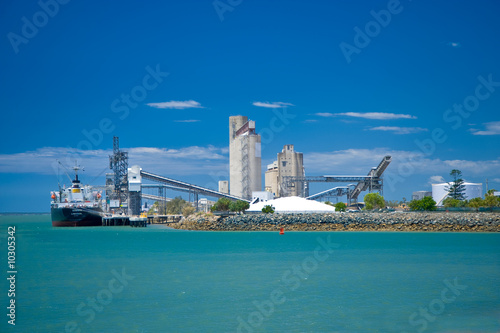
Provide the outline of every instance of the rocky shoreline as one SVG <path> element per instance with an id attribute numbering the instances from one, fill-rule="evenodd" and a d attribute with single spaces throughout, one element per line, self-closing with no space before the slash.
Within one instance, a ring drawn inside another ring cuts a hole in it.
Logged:
<path id="1" fill-rule="evenodd" d="M 285 231 L 384 231 L 447 232 L 500 232 L 500 213 L 496 212 L 396 212 L 389 213 L 384 212 L 358 212 L 354 213 L 314 214 L 245 214 L 227 217 L 221 217 L 210 214 L 194 214 L 176 223 L 168 224 L 175 229 L 213 231 L 276 231 L 283 227 Z"/>

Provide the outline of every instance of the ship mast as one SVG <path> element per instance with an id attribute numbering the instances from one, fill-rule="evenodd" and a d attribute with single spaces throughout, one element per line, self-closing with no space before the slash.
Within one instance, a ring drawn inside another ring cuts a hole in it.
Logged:
<path id="1" fill-rule="evenodd" d="M 74 180 L 75 182 L 79 182 L 78 175 L 78 170 L 80 170 L 80 168 L 75 162 L 75 167 L 74 165 L 73 169 L 75 173 L 75 180 Z"/>

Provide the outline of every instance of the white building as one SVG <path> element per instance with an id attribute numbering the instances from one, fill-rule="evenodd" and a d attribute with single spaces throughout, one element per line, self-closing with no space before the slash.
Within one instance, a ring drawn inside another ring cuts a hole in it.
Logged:
<path id="1" fill-rule="evenodd" d="M 227 180 L 223 180 L 218 182 L 218 190 L 219 192 L 228 194 L 229 192 L 229 182 Z"/>
<path id="2" fill-rule="evenodd" d="M 139 215 L 141 210 L 141 188 L 142 180 L 141 173 L 142 167 L 135 165 L 128 169 L 128 192 L 129 190 L 128 199 L 128 214 L 133 215 Z"/>
<path id="3" fill-rule="evenodd" d="M 432 184 L 432 196 L 434 201 L 436 202 L 437 206 L 442 206 L 444 201 L 448 196 L 448 190 L 452 183 L 452 182 L 448 183 Z M 483 191 L 482 187 L 482 183 L 464 183 L 465 189 L 464 196 L 465 194 L 465 199 L 469 200 L 478 197 L 482 197 L 482 193 Z"/>
<path id="4" fill-rule="evenodd" d="M 215 201 L 208 200 L 207 198 L 202 198 L 198 200 L 198 210 L 207 213 L 209 212 L 211 207 L 215 204 Z"/>
<path id="5" fill-rule="evenodd" d="M 412 193 L 412 200 L 419 200 L 424 199 L 422 198 L 429 196 L 427 197 L 432 197 L 432 192 L 430 191 L 416 191 Z"/>
<path id="6" fill-rule="evenodd" d="M 257 199 L 259 199 L 259 201 L 264 201 L 273 200 L 274 198 L 274 194 L 268 191 L 256 191 L 252 192 L 252 202 L 253 202 Z"/>
<path id="7" fill-rule="evenodd" d="M 229 157 L 230 169 L 229 194 L 250 200 L 252 191 L 260 191 L 262 186 L 261 182 L 261 136 L 255 133 L 255 121 L 249 121 L 246 116 L 231 116 L 229 119 Z"/>

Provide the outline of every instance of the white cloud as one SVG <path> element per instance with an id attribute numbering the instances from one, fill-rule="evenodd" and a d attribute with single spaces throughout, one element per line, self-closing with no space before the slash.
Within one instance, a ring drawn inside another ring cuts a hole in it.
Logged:
<path id="1" fill-rule="evenodd" d="M 437 175 L 435 176 L 431 176 L 429 182 L 430 184 L 443 183 L 447 181 L 441 176 Z"/>
<path id="2" fill-rule="evenodd" d="M 454 48 L 460 48 L 461 46 L 462 45 L 458 42 L 451 42 L 451 41 L 446 44 L 446 45 L 451 47 Z"/>
<path id="3" fill-rule="evenodd" d="M 201 147 L 197 145 L 178 149 L 143 147 L 132 148 L 123 150 L 128 152 L 129 158 L 129 165 L 139 165 L 145 170 L 167 176 L 172 175 L 204 175 L 210 172 L 217 172 L 226 168 L 228 163 L 227 148 L 220 148 L 212 146 Z M 0 173 L 27 173 L 63 175 L 65 170 L 57 164 L 57 160 L 67 167 L 73 166 L 76 160 L 86 170 L 85 174 L 95 177 L 110 171 L 108 157 L 112 154 L 112 150 L 82 150 L 60 147 L 47 147 L 21 153 L 0 155 Z"/>
<path id="4" fill-rule="evenodd" d="M 304 161 L 306 172 L 309 175 L 329 174 L 348 175 L 366 175 L 371 168 L 377 166 L 384 156 L 389 155 L 394 155 L 395 152 L 388 149 L 378 148 L 380 149 L 351 149 L 326 152 L 318 152 L 304 153 Z"/>
<path id="5" fill-rule="evenodd" d="M 189 119 L 187 120 L 174 120 L 174 122 L 183 123 L 191 123 L 200 122 L 200 120 Z"/>
<path id="6" fill-rule="evenodd" d="M 322 117 L 333 117 L 336 115 L 332 113 L 316 113 L 313 115 L 316 115 Z"/>
<path id="7" fill-rule="evenodd" d="M 390 131 L 395 133 L 396 134 L 408 134 L 417 133 L 425 131 L 428 131 L 428 129 L 417 127 L 406 127 L 386 126 L 378 126 L 380 127 L 376 127 L 370 128 L 370 130 L 383 131 Z"/>
<path id="8" fill-rule="evenodd" d="M 376 167 L 385 155 L 391 155 L 393 160 L 385 173 L 384 183 L 387 190 L 392 191 L 394 187 L 399 188 L 405 187 L 404 182 L 411 181 L 414 177 L 439 182 L 445 180 L 440 175 L 447 177 L 451 169 L 460 169 L 466 178 L 478 180 L 488 178 L 492 182 L 499 182 L 500 158 L 485 160 L 449 160 L 437 158 L 431 158 L 418 151 L 395 150 L 386 148 L 376 148 L 374 149 L 352 149 L 321 152 L 304 152 L 304 162 L 307 175 L 366 175 L 372 167 Z M 129 165 L 139 165 L 146 171 L 182 180 L 186 176 L 199 175 L 203 176 L 220 175 L 228 176 L 228 147 L 200 146 L 190 146 L 176 149 L 148 147 L 140 147 L 124 149 L 129 155 Z M 109 150 L 80 150 L 61 147 L 46 147 L 33 151 L 11 154 L 0 154 L 0 173 L 27 173 L 65 176 L 63 169 L 55 161 L 60 160 L 65 166 L 72 167 L 76 161 L 87 170 L 82 175 L 84 181 L 110 172 L 108 156 L 113 152 Z M 402 177 L 403 181 L 391 186 L 391 177 Z M 263 161 L 263 168 L 267 164 Z"/>
<path id="9" fill-rule="evenodd" d="M 500 157 L 493 160 L 445 160 L 438 158 L 430 158 L 418 151 L 411 151 L 395 150 L 383 148 L 378 148 L 374 149 L 351 149 L 326 152 L 318 152 L 304 153 L 304 162 L 307 175 L 323 175 L 328 174 L 351 175 L 366 175 L 371 167 L 376 167 L 385 155 L 392 155 L 392 161 L 387 170 L 394 175 L 402 175 L 405 179 L 410 178 L 414 175 L 424 175 L 427 177 L 437 174 L 449 174 L 450 170 L 454 169 L 458 169 L 462 171 L 464 175 L 472 177 L 495 176 L 500 168 Z"/>
<path id="10" fill-rule="evenodd" d="M 500 135 L 500 121 L 495 121 L 497 122 L 489 122 L 484 124 L 486 128 L 487 129 L 482 131 L 480 130 L 473 129 L 470 131 L 474 134 L 472 135 Z"/>
<path id="11" fill-rule="evenodd" d="M 294 106 L 294 105 L 290 103 L 280 102 L 253 102 L 252 104 L 255 106 L 259 107 L 272 108 L 280 108 L 290 106 Z"/>
<path id="12" fill-rule="evenodd" d="M 327 117 L 344 116 L 359 118 L 379 120 L 405 119 L 417 119 L 417 117 L 412 115 L 404 114 L 387 113 L 377 112 L 368 112 L 364 113 L 350 112 L 344 113 L 316 113 L 315 115 L 323 117 Z"/>
<path id="13" fill-rule="evenodd" d="M 186 101 L 174 101 L 155 103 L 148 103 L 147 105 L 155 108 L 166 109 L 177 109 L 198 108 L 204 108 L 200 103 L 193 100 L 190 100 Z"/>

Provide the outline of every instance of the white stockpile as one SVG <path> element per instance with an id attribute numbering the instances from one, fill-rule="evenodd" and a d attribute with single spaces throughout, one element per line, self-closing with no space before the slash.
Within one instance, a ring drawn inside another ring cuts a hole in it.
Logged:
<path id="1" fill-rule="evenodd" d="M 335 213 L 335 207 L 316 201 L 312 200 L 308 200 L 304 198 L 294 196 L 292 197 L 288 197 L 280 198 L 272 200 L 262 201 L 250 205 L 250 208 L 246 211 L 251 212 L 261 212 L 263 207 L 269 205 L 273 206 L 276 213 Z"/>

